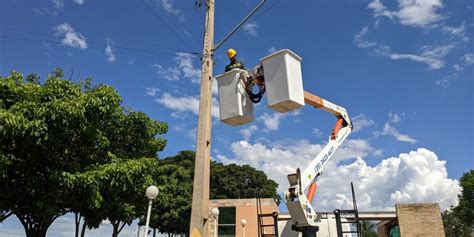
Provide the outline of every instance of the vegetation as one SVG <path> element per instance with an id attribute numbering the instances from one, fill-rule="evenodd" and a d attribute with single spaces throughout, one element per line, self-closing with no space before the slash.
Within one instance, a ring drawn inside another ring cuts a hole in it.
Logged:
<path id="1" fill-rule="evenodd" d="M 443 222 L 445 230 L 446 237 L 470 237 L 474 230 L 474 170 L 470 170 L 470 171 L 464 174 L 460 180 L 460 184 L 462 191 L 459 197 L 459 202 L 458 206 L 450 208 L 442 213 Z"/>
<path id="2" fill-rule="evenodd" d="M 87 228 L 98 228 L 105 219 L 113 225 L 113 236 L 117 236 L 123 228 L 137 218 L 144 220 L 147 201 L 143 191 L 151 184 L 157 185 L 161 196 L 154 202 L 151 226 L 163 233 L 175 234 L 186 233 L 189 227 L 195 152 L 185 151 L 163 160 L 158 159 L 157 153 L 165 148 L 166 141 L 159 136 L 167 132 L 167 124 L 150 119 L 146 114 L 125 109 L 121 105 L 122 99 L 112 87 L 104 85 L 91 86 L 91 79 L 78 83 L 63 79 L 63 70 L 57 69 L 42 82 L 39 77 L 33 74 L 26 77 L 14 70 L 8 77 L 0 77 L 0 187 L 7 192 L 0 192 L 0 222 L 13 215 L 23 224 L 27 237 L 44 237 L 49 227 L 56 218 L 70 212 L 75 214 L 76 226 L 75 236 L 84 236 Z M 279 202 L 280 197 L 276 194 L 277 184 L 261 172 L 249 166 L 227 165 L 211 162 L 211 198 L 254 198 L 258 191 L 262 197 L 273 197 Z"/>
<path id="3" fill-rule="evenodd" d="M 361 229 L 361 233 L 362 237 L 377 237 L 376 226 L 373 222 L 367 221 L 361 221 L 360 224 Z"/>
<path id="4" fill-rule="evenodd" d="M 112 87 L 104 85 L 90 87 L 90 79 L 80 84 L 62 79 L 64 75 L 61 69 L 56 69 L 42 84 L 37 75 L 31 75 L 25 78 L 15 70 L 6 78 L 0 77 L 0 187 L 8 192 L 0 192 L 0 212 L 3 219 L 14 214 L 23 225 L 27 236 L 45 236 L 48 228 L 55 219 L 68 212 L 74 212 L 76 216 L 76 228 L 84 217 L 88 227 L 97 227 L 102 220 L 108 218 L 114 225 L 114 237 L 120 232 L 120 227 L 141 215 L 141 207 L 134 204 L 145 202 L 142 192 L 147 185 L 152 183 L 150 172 L 143 172 L 156 162 L 156 154 L 164 148 L 166 141 L 158 136 L 167 132 L 167 125 L 153 120 L 142 113 L 126 110 L 121 106 L 121 98 Z"/>
<path id="5" fill-rule="evenodd" d="M 192 190 L 195 152 L 191 151 L 181 151 L 175 156 L 160 160 L 160 167 L 155 176 L 157 179 L 156 183 L 165 184 L 160 190 L 160 196 L 154 206 L 150 224 L 151 228 L 158 229 L 161 233 L 180 234 L 188 233 L 189 228 L 192 197 Z M 255 198 L 257 193 L 257 188 L 261 197 L 273 198 L 279 203 L 280 197 L 277 193 L 278 184 L 268 178 L 262 171 L 258 171 L 247 165 L 241 166 L 233 164 L 227 165 L 221 163 L 211 162 L 211 182 L 210 199 L 240 198 Z"/>

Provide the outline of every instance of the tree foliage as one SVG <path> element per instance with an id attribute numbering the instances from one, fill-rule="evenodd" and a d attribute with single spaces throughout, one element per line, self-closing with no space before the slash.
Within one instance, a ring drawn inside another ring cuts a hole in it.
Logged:
<path id="1" fill-rule="evenodd" d="M 470 171 L 464 174 L 463 175 L 460 180 L 460 185 L 462 189 L 461 194 L 458 195 L 459 201 L 458 205 L 447 210 L 442 213 L 443 222 L 445 231 L 447 237 L 459 237 L 470 236 L 474 231 L 474 170 L 470 170 Z"/>
<path id="2" fill-rule="evenodd" d="M 122 99 L 112 87 L 104 85 L 90 86 L 90 81 L 83 84 L 63 80 L 63 71 L 57 68 L 42 84 L 37 75 L 31 75 L 25 78 L 19 72 L 13 71 L 8 77 L 0 77 L 0 186 L 9 192 L 0 192 L 0 212 L 4 217 L 13 212 L 24 226 L 27 236 L 45 236 L 47 229 L 56 218 L 70 211 L 78 213 L 88 218 L 88 225 L 94 226 L 105 218 L 120 220 L 119 223 L 130 223 L 130 220 L 139 216 L 137 212 L 140 208 L 128 204 L 137 202 L 145 186 L 151 182 L 151 178 L 144 177 L 144 171 L 149 162 L 156 162 L 156 155 L 166 144 L 165 140 L 157 136 L 167 132 L 167 124 L 152 120 L 143 113 L 126 110 L 121 106 Z M 102 214 L 87 216 L 88 211 Z M 142 157 L 155 157 L 150 159 L 139 159 Z"/>
<path id="3" fill-rule="evenodd" d="M 156 183 L 160 184 L 160 196 L 154 205 L 150 226 L 157 229 L 162 233 L 167 233 L 180 234 L 188 232 L 191 212 L 192 192 L 195 152 L 191 151 L 181 151 L 175 156 L 160 160 L 160 165 L 155 176 L 157 178 Z M 258 188 L 261 197 L 272 198 L 279 202 L 280 198 L 276 191 L 279 184 L 267 178 L 267 177 L 262 171 L 258 171 L 247 165 L 241 166 L 233 164 L 227 165 L 221 163 L 211 162 L 210 195 L 210 199 L 255 198 Z"/>
<path id="4" fill-rule="evenodd" d="M 458 206 L 453 209 L 458 218 L 466 225 L 474 229 L 474 170 L 470 170 L 470 171 L 464 174 L 463 175 L 460 180 L 460 184 L 462 191 L 459 197 L 459 202 Z"/>
<path id="5" fill-rule="evenodd" d="M 469 237 L 471 232 L 471 229 L 466 226 L 459 218 L 455 213 L 452 208 L 448 210 L 445 210 L 442 214 L 442 218 L 446 237 Z"/>
<path id="6" fill-rule="evenodd" d="M 361 232 L 361 236 L 364 237 L 377 237 L 376 226 L 373 222 L 367 221 L 361 221 L 360 224 Z"/>

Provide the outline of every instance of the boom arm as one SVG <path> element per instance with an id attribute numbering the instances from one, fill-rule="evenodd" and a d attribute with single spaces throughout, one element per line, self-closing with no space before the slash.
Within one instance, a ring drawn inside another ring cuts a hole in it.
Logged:
<path id="1" fill-rule="evenodd" d="M 295 228 L 298 229 L 303 227 L 316 226 L 317 218 L 316 213 L 313 208 L 311 203 L 313 194 L 316 187 L 311 187 L 307 198 L 304 192 L 311 184 L 315 185 L 316 180 L 322 172 L 324 166 L 347 137 L 352 130 L 352 124 L 347 113 L 346 109 L 310 93 L 305 91 L 304 95 L 305 99 L 305 103 L 321 109 L 332 114 L 338 118 L 337 122 L 327 144 L 322 150 L 302 172 L 297 168 L 296 173 L 288 175 L 288 180 L 290 184 L 290 188 L 285 193 L 285 201 L 294 223 Z"/>

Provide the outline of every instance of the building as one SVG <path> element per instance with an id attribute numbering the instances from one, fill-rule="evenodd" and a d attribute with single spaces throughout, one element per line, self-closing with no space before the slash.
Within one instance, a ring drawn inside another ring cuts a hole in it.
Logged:
<path id="1" fill-rule="evenodd" d="M 287 214 L 279 213 L 278 207 L 273 199 L 261 199 L 260 203 L 255 199 L 219 199 L 210 201 L 210 210 L 213 208 L 219 208 L 219 215 L 218 220 L 211 219 L 209 236 L 230 237 L 259 237 L 259 225 L 261 226 L 265 237 L 301 237 L 300 233 L 291 230 L 291 217 Z M 378 237 L 389 237 L 391 232 L 399 232 L 401 237 L 445 237 L 444 229 L 439 206 L 437 203 L 422 203 L 418 204 L 395 204 L 396 211 L 385 211 L 359 212 L 359 220 L 364 221 L 377 221 L 377 231 Z M 321 212 L 317 214 L 322 222 L 317 237 L 338 237 L 337 232 L 337 227 L 334 214 L 331 212 Z M 341 229 L 346 232 L 351 228 L 349 224 L 342 224 Z M 353 220 L 354 216 L 344 216 L 343 222 Z M 267 214 L 259 220 L 258 215 L 260 209 L 260 213 Z M 343 234 L 342 237 L 350 237 L 355 235 L 347 234 Z M 245 226 L 241 224 L 242 219 L 246 222 Z M 219 234 L 214 236 L 216 228 Z"/>

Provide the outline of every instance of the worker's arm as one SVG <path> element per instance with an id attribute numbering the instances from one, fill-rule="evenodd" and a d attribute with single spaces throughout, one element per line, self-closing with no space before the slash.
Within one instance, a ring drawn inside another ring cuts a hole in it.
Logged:
<path id="1" fill-rule="evenodd" d="M 239 62 L 241 66 L 241 68 L 239 69 L 246 70 L 245 67 L 244 63 L 242 61 Z"/>

